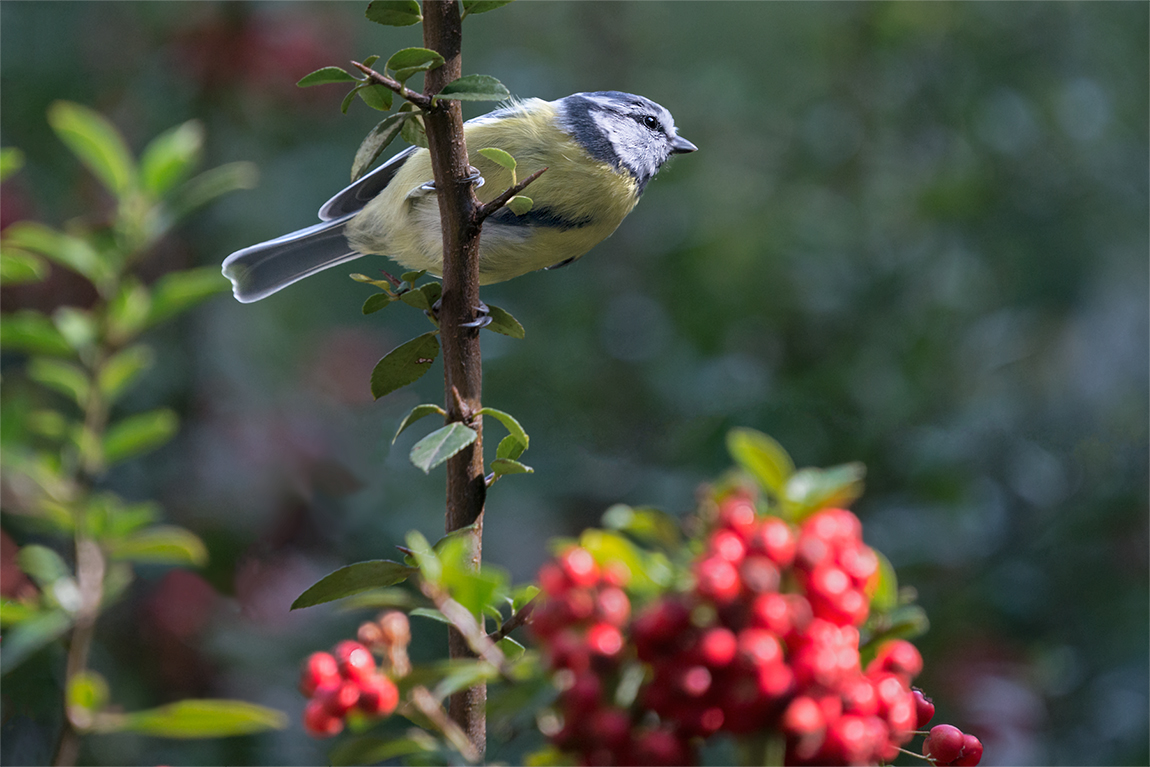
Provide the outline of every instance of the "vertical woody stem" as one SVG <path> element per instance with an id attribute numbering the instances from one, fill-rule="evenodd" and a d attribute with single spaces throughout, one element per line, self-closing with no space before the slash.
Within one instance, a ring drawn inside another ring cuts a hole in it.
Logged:
<path id="1" fill-rule="evenodd" d="M 479 247 L 478 202 L 468 181 L 468 157 L 464 141 L 462 113 L 459 101 L 443 101 L 424 116 L 443 230 L 443 291 L 439 315 L 444 366 L 447 422 L 463 421 L 480 433 L 477 441 L 447 461 L 446 531 L 450 532 L 468 527 L 468 556 L 471 567 L 479 568 L 485 492 L 481 417 L 475 414 L 480 409 L 482 380 L 479 329 L 463 326 L 474 319 L 479 300 Z M 424 46 L 443 55 L 444 65 L 426 73 L 424 94 L 431 95 L 461 75 L 461 18 L 456 0 L 423 0 Z M 485 719 L 486 685 L 480 684 L 452 696 L 449 711 L 482 756 L 485 750 Z M 463 636 L 453 629 L 449 636 L 450 657 L 474 657 Z"/>

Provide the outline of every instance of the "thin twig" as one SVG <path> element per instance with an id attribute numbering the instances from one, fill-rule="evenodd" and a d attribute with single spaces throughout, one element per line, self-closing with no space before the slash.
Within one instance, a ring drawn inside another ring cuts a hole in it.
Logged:
<path id="1" fill-rule="evenodd" d="M 460 753 L 467 761 L 474 763 L 480 760 L 480 755 L 463 730 L 449 717 L 444 709 L 431 693 L 425 687 L 417 686 L 411 690 L 410 697 L 412 706 L 430 721 Z"/>
<path id="2" fill-rule="evenodd" d="M 499 629 L 487 635 L 488 638 L 491 642 L 496 643 L 505 638 L 513 631 L 527 623 L 536 605 L 536 601 L 538 594 L 535 595 L 507 620 L 503 623 Z"/>
<path id="3" fill-rule="evenodd" d="M 510 199 L 519 194 L 529 185 L 549 169 L 545 167 L 536 171 L 517 184 L 509 188 L 491 201 L 480 206 L 477 210 L 477 219 L 481 222 L 505 206 Z"/>
<path id="4" fill-rule="evenodd" d="M 354 60 L 350 62 L 375 83 L 387 88 L 424 111 L 430 111 L 437 106 L 433 97 L 429 97 L 421 93 L 409 89 L 403 84 L 393 78 L 386 76 L 359 62 Z"/>
<path id="5" fill-rule="evenodd" d="M 510 678 L 510 671 L 503 653 L 483 630 L 480 624 L 468 609 L 454 599 L 441 587 L 426 580 L 421 580 L 420 589 L 435 605 L 438 610 L 459 631 L 475 654 L 496 668 L 503 677 Z"/>

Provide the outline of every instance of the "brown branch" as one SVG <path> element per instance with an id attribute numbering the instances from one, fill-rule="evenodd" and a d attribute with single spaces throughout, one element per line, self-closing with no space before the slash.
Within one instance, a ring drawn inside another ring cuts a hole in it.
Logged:
<path id="1" fill-rule="evenodd" d="M 528 622 L 535 607 L 538 594 L 535 595 L 507 620 L 501 626 L 498 630 L 487 635 L 487 637 L 491 642 L 496 643 L 505 638 L 514 630 L 524 625 Z"/>
<path id="2" fill-rule="evenodd" d="M 361 63 L 354 60 L 350 62 L 376 84 L 382 85 L 427 113 L 438 106 L 433 97 L 408 89 L 404 84 Z"/>
<path id="3" fill-rule="evenodd" d="M 478 570 L 481 561 L 483 516 L 486 493 L 481 417 L 469 418 L 481 409 L 482 377 L 479 329 L 466 326 L 475 319 L 479 304 L 479 241 L 480 221 L 475 214 L 479 204 L 468 176 L 470 164 L 464 137 L 461 103 L 457 100 L 433 100 L 446 85 L 461 76 L 462 33 L 459 3 L 455 0 L 423 0 L 423 46 L 443 56 L 444 64 L 425 73 L 423 96 L 431 108 L 425 111 L 424 120 L 443 235 L 442 293 L 439 313 L 444 370 L 446 422 L 467 422 L 479 434 L 477 439 L 446 462 L 446 532 L 464 529 L 466 566 Z M 481 759 L 486 749 L 486 684 L 480 683 L 452 695 L 448 706 L 452 720 L 464 731 Z M 459 630 L 451 630 L 447 639 L 451 658 L 476 657 L 467 640 Z"/>
<path id="4" fill-rule="evenodd" d="M 545 167 L 536 171 L 517 184 L 509 188 L 488 203 L 482 205 L 478 208 L 477 215 L 480 222 L 504 207 L 511 198 L 519 194 L 528 186 L 549 169 Z"/>

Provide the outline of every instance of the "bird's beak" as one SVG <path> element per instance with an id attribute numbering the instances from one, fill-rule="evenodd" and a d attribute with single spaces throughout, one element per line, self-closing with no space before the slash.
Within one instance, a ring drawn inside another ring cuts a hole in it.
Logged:
<path id="1" fill-rule="evenodd" d="M 670 142 L 673 154 L 688 153 L 696 151 L 698 148 L 691 142 L 677 135 Z"/>

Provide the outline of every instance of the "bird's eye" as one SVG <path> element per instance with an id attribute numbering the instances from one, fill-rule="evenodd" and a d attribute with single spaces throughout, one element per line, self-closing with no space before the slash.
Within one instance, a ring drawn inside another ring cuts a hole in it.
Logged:
<path id="1" fill-rule="evenodd" d="M 661 126 L 657 118 L 651 115 L 647 115 L 642 118 L 642 123 L 648 128 L 656 131 L 660 130 Z"/>

